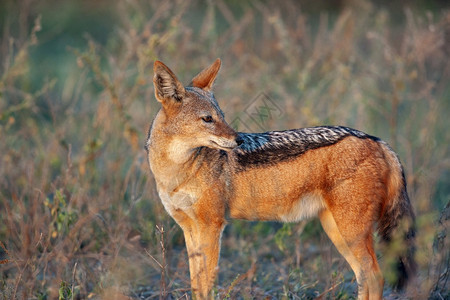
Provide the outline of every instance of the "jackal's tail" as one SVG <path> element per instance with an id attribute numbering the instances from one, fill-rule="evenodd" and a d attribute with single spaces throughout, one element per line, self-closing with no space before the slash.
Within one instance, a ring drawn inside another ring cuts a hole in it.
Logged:
<path id="1" fill-rule="evenodd" d="M 391 150 L 389 146 L 385 145 L 388 160 L 391 167 L 391 174 L 388 183 L 388 199 L 378 223 L 378 231 L 383 241 L 393 246 L 392 251 L 397 255 L 396 272 L 397 279 L 393 286 L 398 289 L 403 289 L 406 285 L 409 279 L 413 277 L 417 268 L 414 257 L 415 251 L 415 215 L 407 193 L 406 182 L 403 169 L 396 154 Z"/>

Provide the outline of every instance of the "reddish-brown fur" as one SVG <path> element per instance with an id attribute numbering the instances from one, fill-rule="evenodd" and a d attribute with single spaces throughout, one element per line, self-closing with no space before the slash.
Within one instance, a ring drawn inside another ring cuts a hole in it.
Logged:
<path id="1" fill-rule="evenodd" d="M 247 163 L 237 158 L 245 152 L 242 147 L 238 151 L 239 134 L 228 126 L 210 91 L 220 66 L 220 59 L 193 79 L 190 88 L 184 88 L 170 69 L 160 62 L 155 62 L 154 71 L 155 96 L 162 106 L 151 127 L 147 144 L 149 162 L 156 181 L 158 191 L 165 208 L 181 227 L 184 233 L 188 252 L 192 288 L 197 298 L 204 299 L 208 297 L 216 276 L 220 247 L 220 237 L 226 222 L 225 215 L 228 210 L 230 217 L 251 220 L 274 220 L 291 222 L 314 216 L 318 216 L 327 234 L 354 271 L 359 285 L 358 299 L 382 299 L 383 280 L 373 248 L 373 225 L 378 222 L 381 232 L 386 231 L 386 240 L 398 219 L 406 216 L 413 220 L 413 215 L 406 192 L 401 166 L 396 156 L 384 142 L 361 133 L 338 136 L 340 129 L 330 128 L 329 137 L 325 136 L 323 146 L 305 147 L 305 151 L 298 155 L 283 157 L 283 150 L 279 154 L 280 158 L 277 162 Z M 280 143 L 279 147 L 293 147 L 287 142 Z M 286 141 L 296 135 L 286 133 Z"/>

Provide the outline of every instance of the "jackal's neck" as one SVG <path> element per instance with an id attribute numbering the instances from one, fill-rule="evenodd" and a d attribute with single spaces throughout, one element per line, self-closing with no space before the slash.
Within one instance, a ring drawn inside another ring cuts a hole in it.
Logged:
<path id="1" fill-rule="evenodd" d="M 148 155 L 150 167 L 155 177 L 158 188 L 161 188 L 169 192 L 176 189 L 185 182 L 187 178 L 189 178 L 195 168 L 195 162 L 193 158 L 194 153 L 190 155 L 186 154 L 181 163 L 177 160 L 181 159 L 181 154 L 175 154 L 176 158 L 174 158 L 172 152 L 165 150 L 161 150 L 165 147 L 149 147 Z M 156 142 L 155 146 L 159 144 Z"/>
<path id="2" fill-rule="evenodd" d="M 149 132 L 148 139 L 146 147 L 148 151 L 148 160 L 152 171 L 155 176 L 157 183 L 168 187 L 183 181 L 185 176 L 191 172 L 195 164 L 195 157 L 198 149 L 189 147 L 180 139 L 176 137 L 165 129 L 163 125 L 164 120 L 164 116 L 158 113 L 153 122 Z"/>

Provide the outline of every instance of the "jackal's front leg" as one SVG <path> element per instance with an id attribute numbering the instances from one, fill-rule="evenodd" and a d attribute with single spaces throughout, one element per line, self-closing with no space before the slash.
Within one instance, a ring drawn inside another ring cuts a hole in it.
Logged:
<path id="1" fill-rule="evenodd" d="M 189 265 L 192 290 L 197 299 L 208 299 L 212 287 L 216 277 L 220 248 L 220 237 L 225 225 L 225 221 L 208 222 L 208 223 L 196 220 L 191 223 L 191 226 L 182 226 L 185 238 L 187 250 L 189 258 Z"/>

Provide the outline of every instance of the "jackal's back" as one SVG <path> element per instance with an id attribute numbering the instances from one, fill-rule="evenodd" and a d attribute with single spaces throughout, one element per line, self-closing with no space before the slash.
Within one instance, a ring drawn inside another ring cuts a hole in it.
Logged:
<path id="1" fill-rule="evenodd" d="M 380 139 L 357 130 L 351 128 L 339 126 L 319 126 L 317 127 L 305 128 L 281 131 L 273 131 L 262 133 L 239 133 L 243 143 L 234 151 L 240 164 L 244 167 L 258 166 L 268 164 L 275 164 L 283 161 L 295 159 L 308 151 L 333 145 L 346 138 L 352 136 L 362 139 L 369 139 L 375 141 L 380 141 Z"/>

